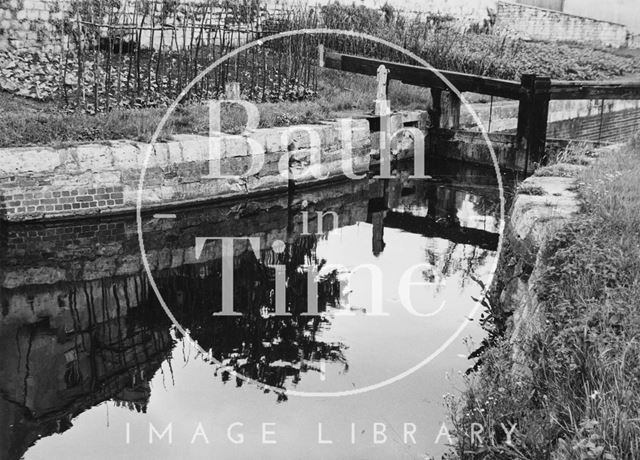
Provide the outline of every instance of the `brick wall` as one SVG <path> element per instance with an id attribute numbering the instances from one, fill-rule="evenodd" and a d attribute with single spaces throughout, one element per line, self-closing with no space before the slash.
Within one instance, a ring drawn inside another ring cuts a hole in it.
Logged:
<path id="1" fill-rule="evenodd" d="M 298 205 L 305 203 L 309 216 L 308 232 L 317 232 L 317 211 L 337 213 L 339 226 L 348 226 L 367 219 L 369 181 L 341 181 L 326 187 L 297 190 L 294 197 L 281 194 L 253 199 L 249 208 L 238 209 L 238 200 L 212 206 L 176 210 L 177 219 L 159 219 L 145 218 L 144 229 L 145 251 L 152 271 L 169 275 L 171 270 L 179 266 L 191 265 L 198 266 L 212 262 L 218 265 L 222 255 L 221 244 L 208 244 L 199 257 L 195 257 L 194 238 L 203 236 L 238 237 L 250 235 L 260 239 L 261 261 L 273 263 L 273 243 L 277 240 L 285 240 L 292 235 L 301 235 L 304 230 L 302 214 Z M 144 269 L 138 251 L 138 236 L 135 215 L 122 215 L 105 218 L 92 218 L 52 222 L 30 222 L 0 225 L 0 247 L 4 247 L 3 262 L 0 272 L 0 290 L 4 288 L 14 290 L 73 280 L 86 281 L 136 276 Z M 57 294 L 44 290 L 36 290 L 36 299 L 31 301 L 22 296 L 16 296 L 14 305 L 8 306 L 8 310 L 19 316 L 24 313 L 30 317 L 46 316 L 59 305 Z M 233 249 L 238 256 L 249 249 L 248 241 L 242 239 Z M 96 241 L 101 242 L 101 251 L 96 252 Z M 327 219 L 324 226 L 325 230 L 331 227 Z"/>
<path id="2" fill-rule="evenodd" d="M 602 115 L 596 114 L 568 120 L 553 122 L 549 123 L 547 133 L 549 138 L 611 142 L 615 143 L 628 141 L 637 133 L 640 127 L 640 108 L 633 108 L 619 111 L 609 112 L 604 109 Z"/>
<path id="3" fill-rule="evenodd" d="M 627 43 L 627 29 L 624 25 L 563 13 L 556 11 L 503 1 L 498 2 L 496 30 L 500 32 L 526 39 L 552 41 L 572 41 L 584 43 L 590 43 L 601 46 L 624 47 Z"/>
<path id="4" fill-rule="evenodd" d="M 53 227 L 36 227 L 21 231 L 13 229 L 7 232 L 6 241 L 6 249 L 24 261 L 24 256 L 28 254 L 32 255 L 37 252 L 41 252 L 53 248 L 65 248 L 70 245 L 89 246 L 97 241 L 104 244 L 121 241 L 125 232 L 125 226 L 123 222 L 97 223 L 87 222 L 80 224 L 70 224 Z"/>
<path id="5" fill-rule="evenodd" d="M 71 212 L 80 210 L 99 209 L 105 210 L 124 205 L 123 186 L 118 186 L 107 187 L 70 189 L 58 189 L 54 191 L 20 192 L 12 195 L 9 189 L 4 197 L 6 217 L 10 219 L 14 215 L 29 213 L 50 213 L 67 211 Z"/>
<path id="6" fill-rule="evenodd" d="M 550 102 L 547 134 L 548 138 L 618 142 L 625 142 L 640 129 L 640 101 L 626 100 L 554 100 Z M 518 107 L 519 103 L 515 100 L 494 105 L 491 116 L 489 104 L 474 104 L 474 108 L 485 128 L 489 127 L 489 119 L 491 119 L 491 131 L 502 133 L 515 133 L 517 125 Z M 466 110 L 461 113 L 461 126 L 466 129 L 478 131 L 475 119 Z"/>

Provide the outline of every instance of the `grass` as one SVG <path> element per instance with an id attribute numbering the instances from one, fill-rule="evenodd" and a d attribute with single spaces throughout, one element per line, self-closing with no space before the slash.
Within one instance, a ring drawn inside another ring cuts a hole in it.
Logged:
<path id="1" fill-rule="evenodd" d="M 527 184 L 521 184 L 518 188 L 517 193 L 520 194 L 527 195 L 542 196 L 546 195 L 546 191 L 541 187 L 539 186 L 535 186 Z"/>
<path id="2" fill-rule="evenodd" d="M 582 167 L 590 165 L 595 159 L 594 155 L 595 149 L 594 143 L 587 141 L 570 141 L 567 146 L 561 149 L 548 149 L 548 156 L 547 165 L 536 169 L 535 176 L 568 177 L 574 177 L 578 171 L 582 170 Z"/>
<path id="3" fill-rule="evenodd" d="M 322 7 L 323 22 L 327 27 L 365 32 L 398 44 L 421 57 L 435 67 L 441 69 L 514 80 L 519 80 L 522 74 L 533 73 L 557 79 L 576 80 L 602 80 L 640 73 L 640 62 L 637 55 L 616 54 L 607 49 L 595 49 L 591 46 L 574 43 L 557 43 L 522 40 L 491 32 L 491 27 L 462 32 L 453 18 L 433 13 L 424 13 L 410 19 L 387 4 L 378 10 L 355 4 L 351 5 L 330 4 Z M 352 54 L 369 54 L 376 58 L 386 52 L 392 56 L 387 48 L 371 47 L 370 43 L 355 44 L 350 39 L 329 41 L 326 46 Z M 291 25 L 289 29 L 298 28 Z"/>
<path id="4" fill-rule="evenodd" d="M 461 405 L 452 405 L 459 434 L 458 453 L 461 458 L 594 459 L 640 459 L 640 243 L 640 145 L 631 145 L 624 150 L 606 155 L 581 173 L 579 190 L 584 204 L 584 212 L 578 219 L 555 236 L 545 250 L 547 270 L 534 288 L 543 307 L 547 322 L 532 348 L 530 359 L 532 367 L 531 376 L 513 375 L 511 346 L 504 337 L 485 351 L 480 371 L 472 377 Z M 497 441 L 494 446 L 479 445 L 469 434 L 474 423 L 486 432 L 496 433 Z M 500 438 L 501 423 L 508 427 L 515 423 L 517 427 L 511 447 Z"/>
<path id="5" fill-rule="evenodd" d="M 585 46 L 523 41 L 483 32 L 460 32 L 450 18 L 427 14 L 410 19 L 386 5 L 378 10 L 355 5 L 347 6 L 335 3 L 321 7 L 325 27 L 364 31 L 398 44 L 422 57 L 436 68 L 518 80 L 523 73 L 535 73 L 563 79 L 604 79 L 640 72 L 640 61 L 636 55 L 626 56 Z M 36 103 L 0 92 L 0 147 L 98 141 L 124 138 L 148 142 L 165 111 L 161 108 L 121 109 L 89 116 L 79 113 L 66 113 L 53 103 Z M 318 94 L 316 98 L 300 102 L 265 103 L 259 105 L 262 127 L 309 123 L 372 111 L 375 92 L 375 79 L 320 68 L 318 78 Z M 169 139 L 172 135 L 187 133 L 206 134 L 208 114 L 205 105 L 185 104 L 172 116 L 159 139 Z M 406 58 L 384 46 L 374 45 L 369 41 L 342 37 L 325 37 L 327 47 L 343 52 L 395 60 Z M 393 110 L 423 108 L 428 104 L 427 90 L 392 82 L 390 96 Z M 28 59 L 15 84 L 24 88 L 47 86 L 57 88 L 60 79 L 52 67 L 30 69 Z M 316 21 L 315 15 L 298 8 L 295 14 L 284 21 L 278 30 L 291 30 L 309 26 L 305 21 Z M 244 117 L 238 110 L 228 109 L 223 115 L 223 130 L 234 133 L 241 129 Z M 151 98 L 156 103 L 167 103 L 165 96 Z M 156 88 L 152 96 L 164 96 Z"/>
<path id="6" fill-rule="evenodd" d="M 0 147 L 9 147 L 46 144 L 61 145 L 65 144 L 120 139 L 129 139 L 141 141 L 149 141 L 165 112 L 164 108 L 114 110 L 110 112 L 91 115 L 80 113 L 65 113 L 52 103 L 38 102 L 0 92 Z M 321 69 L 318 88 L 319 96 L 313 100 L 301 102 L 259 103 L 260 127 L 285 126 L 309 123 L 367 113 L 373 111 L 376 88 L 375 78 L 351 75 L 328 69 Z M 170 139 L 173 134 L 208 134 L 208 108 L 206 104 L 186 104 L 179 106 L 169 120 L 160 136 L 161 140 Z M 390 86 L 391 107 L 395 110 L 408 110 L 426 107 L 429 101 L 428 90 L 393 82 Z M 243 111 L 234 106 L 223 107 L 222 118 L 223 131 L 231 133 L 239 133 L 247 122 Z"/>
<path id="7" fill-rule="evenodd" d="M 579 191 L 584 204 L 584 211 L 579 218 L 557 234 L 544 251 L 547 268 L 534 288 L 547 320 L 530 351 L 531 375 L 513 375 L 511 346 L 504 337 L 483 353 L 483 363 L 478 373 L 471 378 L 461 404 L 451 404 L 459 437 L 458 454 L 461 458 L 584 459 L 640 459 L 640 248 L 640 145 L 632 144 L 622 151 L 607 154 L 581 173 Z M 495 446 L 479 445 L 469 434 L 474 422 L 487 433 L 495 433 Z M 512 445 L 505 445 L 500 423 L 517 426 Z"/>
<path id="8" fill-rule="evenodd" d="M 517 80 L 525 72 L 565 79 L 602 79 L 640 73 L 640 60 L 636 54 L 626 55 L 579 45 L 522 41 L 476 30 L 463 33 L 450 18 L 431 13 L 409 18 L 387 5 L 377 9 L 333 3 L 321 7 L 324 26 L 331 28 L 364 31 L 398 44 L 422 57 L 436 68 Z M 35 103 L 0 92 L 0 147 L 43 144 L 61 144 L 125 138 L 144 141 L 149 140 L 164 112 L 163 108 L 120 109 L 91 116 L 63 112 L 53 103 Z M 373 78 L 320 69 L 318 96 L 304 102 L 260 104 L 261 126 L 282 126 L 298 123 L 310 123 L 372 110 L 375 85 Z M 26 65 L 20 72 L 9 71 L 12 81 L 23 89 L 50 86 L 53 95 L 59 85 L 61 69 L 52 64 L 47 67 L 28 67 L 34 62 L 13 56 L 9 61 Z M 207 132 L 207 110 L 203 105 L 192 104 L 181 106 L 164 129 L 160 139 L 168 139 L 174 134 Z M 374 45 L 368 40 L 328 36 L 325 43 L 327 47 L 343 52 L 395 60 L 406 58 L 386 46 Z M 428 101 L 426 90 L 392 82 L 390 98 L 394 109 L 424 108 Z M 273 30 L 292 30 L 312 25 L 317 19 L 315 9 L 297 9 Z M 243 123 L 241 114 L 231 109 L 224 113 L 225 131 L 237 132 Z M 156 88 L 146 104 L 166 103 L 166 95 Z"/>

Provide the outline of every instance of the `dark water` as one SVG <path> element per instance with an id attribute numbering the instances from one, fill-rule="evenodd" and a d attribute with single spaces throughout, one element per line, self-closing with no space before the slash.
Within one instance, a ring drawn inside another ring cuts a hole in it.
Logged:
<path id="1" fill-rule="evenodd" d="M 191 335 L 185 339 L 169 320 L 149 284 L 141 262 L 135 218 L 127 217 L 25 226 L 12 225 L 2 228 L 0 347 L 0 459 L 225 458 L 422 458 L 443 453 L 448 439 L 441 431 L 447 417 L 443 396 L 462 388 L 461 374 L 472 364 L 466 355 L 482 339 L 477 302 L 495 262 L 499 224 L 499 194 L 491 170 L 433 166 L 433 181 L 411 181 L 404 172 L 395 179 L 336 182 L 277 196 L 175 211 L 175 219 L 149 215 L 142 220 L 145 248 L 157 287 L 175 318 Z M 236 237 L 233 261 L 233 307 L 241 316 L 218 317 L 222 303 L 222 244 L 209 240 L 196 258 L 195 238 Z M 317 289 L 319 315 L 305 317 L 309 289 Z M 286 289 L 276 291 L 275 263 L 285 267 Z M 278 295 L 284 292 L 287 316 L 274 316 Z M 315 211 L 334 212 L 337 220 L 326 216 L 320 233 Z M 150 427 L 161 433 L 171 424 L 163 439 L 149 440 Z M 352 270 L 362 264 L 378 268 L 378 279 L 364 269 Z M 415 283 L 404 297 L 398 287 L 404 282 Z M 423 316 L 409 313 L 407 303 Z M 305 233 L 303 211 L 309 216 Z M 375 315 L 377 307 L 388 316 Z M 254 247 L 244 237 L 254 237 Z"/>

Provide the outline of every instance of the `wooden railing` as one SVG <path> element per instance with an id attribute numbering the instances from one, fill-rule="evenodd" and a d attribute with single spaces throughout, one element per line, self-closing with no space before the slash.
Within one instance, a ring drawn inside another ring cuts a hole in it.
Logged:
<path id="1" fill-rule="evenodd" d="M 375 76 L 380 65 L 384 65 L 389 72 L 389 78 L 408 84 L 429 88 L 444 90 L 450 89 L 442 76 L 461 92 L 471 92 L 518 100 L 520 92 L 520 84 L 509 80 L 491 79 L 479 76 L 449 71 L 435 71 L 421 66 L 417 66 L 342 54 L 327 51 L 324 55 L 324 67 L 366 75 Z"/>
<path id="2" fill-rule="evenodd" d="M 450 84 L 460 92 L 469 92 L 519 101 L 518 125 L 516 136 L 518 147 L 525 150 L 528 166 L 529 162 L 542 163 L 545 159 L 547 125 L 549 110 L 549 104 L 551 100 L 605 99 L 610 100 L 640 100 L 640 81 L 615 81 L 607 82 L 585 81 L 561 81 L 529 74 L 522 75 L 520 82 L 454 72 L 435 70 L 420 66 L 392 62 L 326 51 L 320 46 L 320 65 L 327 68 L 367 75 L 376 76 L 380 66 L 384 66 L 388 72 L 386 81 L 394 80 L 431 89 L 434 106 L 431 116 L 433 124 L 438 127 L 456 128 L 455 119 L 459 120 L 460 101 L 452 90 Z"/>

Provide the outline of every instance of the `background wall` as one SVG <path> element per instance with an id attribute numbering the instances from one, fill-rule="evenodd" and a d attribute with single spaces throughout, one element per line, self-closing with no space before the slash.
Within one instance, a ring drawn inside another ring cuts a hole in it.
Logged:
<path id="1" fill-rule="evenodd" d="M 565 0 L 515 0 L 515 3 L 523 4 L 537 7 L 555 10 L 560 11 L 564 11 L 564 6 Z"/>
<path id="2" fill-rule="evenodd" d="M 573 41 L 583 43 L 591 43 L 601 46 L 623 47 L 627 45 L 627 27 L 621 24 L 607 22 L 551 10 L 503 1 L 499 1 L 497 9 L 497 17 L 496 28 L 502 33 L 527 39 L 551 41 Z"/>
<path id="3" fill-rule="evenodd" d="M 607 1 L 599 0 L 565 0 L 564 12 L 573 14 L 582 15 L 598 19 L 621 23 L 627 26 L 633 33 L 640 33 L 640 3 L 636 0 L 611 0 Z"/>
<path id="4" fill-rule="evenodd" d="M 58 50 L 60 46 L 55 38 L 59 37 L 58 30 L 55 24 L 56 20 L 62 19 L 62 9 L 66 3 L 50 0 L 0 0 L 0 50 L 12 48 L 30 48 Z"/>
<path id="5" fill-rule="evenodd" d="M 480 23 L 489 18 L 488 10 L 496 11 L 500 5 L 512 5 L 508 7 L 502 6 L 499 20 L 505 28 L 525 38 L 548 40 L 562 40 L 593 41 L 613 46 L 625 46 L 623 35 L 628 31 L 640 34 L 640 10 L 637 0 L 612 0 L 605 2 L 601 0 L 518 0 L 514 3 L 495 0 L 337 0 L 346 5 L 356 4 L 379 9 L 386 3 L 400 10 L 437 13 L 455 16 L 465 23 Z M 62 11 L 66 6 L 67 0 L 0 0 L 0 50 L 15 48 L 31 48 L 44 49 L 58 47 L 55 22 L 62 17 Z M 268 5 L 284 7 L 307 4 L 327 4 L 336 0 L 265 0 Z M 557 11 L 561 10 L 573 16 L 555 16 L 553 11 L 528 8 L 524 5 L 532 5 Z M 627 29 L 623 32 L 621 27 L 606 23 L 590 21 L 589 18 L 626 25 Z M 575 19 L 575 15 L 583 16 L 582 20 Z M 638 44 L 640 37 L 631 41 Z M 193 0 L 179 0 L 185 2 Z"/>
<path id="6" fill-rule="evenodd" d="M 515 0 L 519 3 L 551 9 L 595 19 L 625 24 L 633 33 L 640 33 L 640 6 L 638 0 Z M 485 19 L 487 8 L 495 9 L 497 5 L 497 0 L 350 0 L 338 0 L 342 3 L 349 4 L 353 3 L 368 6 L 379 7 L 387 3 L 398 9 L 421 11 L 435 11 L 475 18 L 481 20 Z M 328 3 L 333 0 L 321 0 L 320 3 Z"/>
<path id="7" fill-rule="evenodd" d="M 344 5 L 362 5 L 367 7 L 378 8 L 383 7 L 387 3 L 396 9 L 410 11 L 431 12 L 435 13 L 450 14 L 460 18 L 472 20 L 481 22 L 488 17 L 487 9 L 495 9 L 497 0 L 303 0 L 299 1 L 293 0 L 267 0 L 267 4 L 292 5 L 304 3 L 309 4 L 327 4 L 337 2 Z"/>

